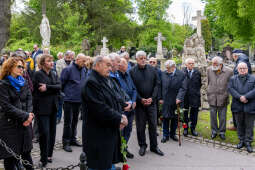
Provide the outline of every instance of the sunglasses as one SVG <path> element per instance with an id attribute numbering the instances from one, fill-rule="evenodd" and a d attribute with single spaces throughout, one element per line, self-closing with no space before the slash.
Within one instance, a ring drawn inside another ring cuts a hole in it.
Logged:
<path id="1" fill-rule="evenodd" d="M 155 64 L 157 62 L 151 61 L 148 63 Z"/>
<path id="2" fill-rule="evenodd" d="M 24 66 L 21 65 L 17 65 L 17 68 L 20 69 L 24 70 Z"/>

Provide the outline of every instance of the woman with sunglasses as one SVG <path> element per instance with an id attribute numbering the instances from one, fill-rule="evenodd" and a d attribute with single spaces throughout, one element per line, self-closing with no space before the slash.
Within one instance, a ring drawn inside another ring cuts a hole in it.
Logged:
<path id="1" fill-rule="evenodd" d="M 25 67 L 25 63 L 23 59 L 16 57 L 11 57 L 4 62 L 0 74 L 0 136 L 0 140 L 4 142 L 12 151 L 18 155 L 21 155 L 22 159 L 29 161 L 30 165 L 22 165 L 28 170 L 33 169 L 32 164 L 33 164 L 31 155 L 32 145 L 32 129 L 31 125 L 34 115 L 32 112 L 32 98 L 30 89 L 29 89 L 27 81 L 22 77 Z M 18 169 L 19 161 L 3 147 L 0 144 L 0 159 L 4 159 L 4 166 L 6 170 L 13 170 Z"/>

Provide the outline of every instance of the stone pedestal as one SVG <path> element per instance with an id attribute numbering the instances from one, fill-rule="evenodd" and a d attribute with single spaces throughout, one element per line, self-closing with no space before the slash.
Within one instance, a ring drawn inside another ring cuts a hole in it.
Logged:
<path id="1" fill-rule="evenodd" d="M 208 103 L 207 102 L 207 79 L 206 75 L 207 67 L 207 62 L 205 54 L 204 42 L 203 38 L 196 33 L 190 37 L 185 40 L 184 47 L 184 51 L 182 57 L 182 67 L 185 67 L 185 60 L 188 58 L 193 58 L 195 61 L 195 66 L 201 73 L 201 79 L 202 83 L 201 92 L 201 107 L 204 109 L 208 109 L 209 107 Z"/>

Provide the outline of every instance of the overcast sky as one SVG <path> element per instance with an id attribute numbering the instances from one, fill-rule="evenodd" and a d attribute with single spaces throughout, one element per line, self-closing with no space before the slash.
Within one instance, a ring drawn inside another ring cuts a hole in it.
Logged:
<path id="1" fill-rule="evenodd" d="M 185 4 L 189 6 L 190 6 L 191 12 L 191 16 L 195 16 L 197 10 L 202 10 L 202 14 L 204 9 L 205 4 L 203 2 L 202 4 L 200 0 L 171 0 L 173 1 L 168 10 L 167 9 L 168 14 L 169 18 L 168 16 L 169 21 L 180 24 L 184 23 L 183 22 L 183 18 L 184 14 L 183 9 L 183 5 Z M 16 11 L 20 11 L 25 8 L 24 7 L 23 1 L 25 0 L 16 0 L 15 12 Z M 195 25 L 196 25 L 195 22 L 190 22 L 192 23 Z"/>

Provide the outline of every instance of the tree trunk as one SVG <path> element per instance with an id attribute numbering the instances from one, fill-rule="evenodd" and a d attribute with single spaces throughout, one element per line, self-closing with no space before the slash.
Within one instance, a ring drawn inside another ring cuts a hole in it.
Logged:
<path id="1" fill-rule="evenodd" d="M 0 0 L 0 50 L 2 50 L 5 46 L 5 45 L 9 38 L 10 28 L 11 12 L 11 8 L 10 10 L 11 4 L 11 0 Z"/>

